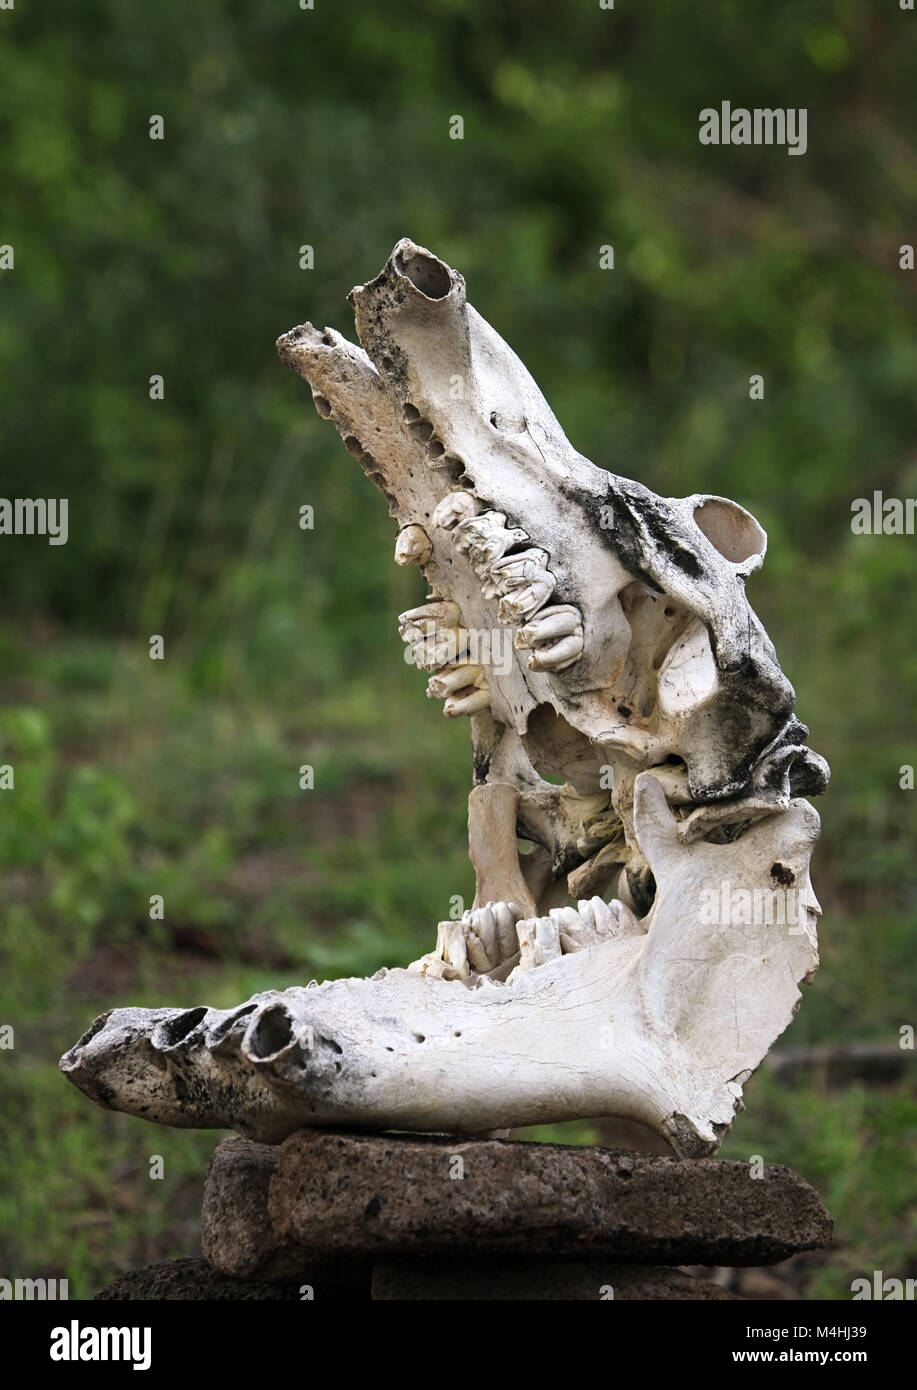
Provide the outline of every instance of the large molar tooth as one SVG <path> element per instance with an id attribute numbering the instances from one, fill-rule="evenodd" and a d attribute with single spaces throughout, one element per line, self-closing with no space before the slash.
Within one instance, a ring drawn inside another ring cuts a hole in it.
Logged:
<path id="1" fill-rule="evenodd" d="M 498 557 L 488 564 L 481 575 L 482 581 L 482 591 L 487 598 L 501 596 L 535 581 L 551 577 L 547 568 L 549 556 L 547 551 L 537 547 L 532 547 L 526 550 L 510 556 Z"/>
<path id="2" fill-rule="evenodd" d="M 644 931 L 632 910 L 616 898 L 608 902 L 598 896 L 582 901 L 577 904 L 577 916 L 583 930 L 577 930 L 567 927 L 566 932 L 570 942 L 570 946 L 564 945 L 567 951 L 582 949 L 616 938 L 643 935 Z"/>
<path id="3" fill-rule="evenodd" d="M 461 624 L 461 611 L 459 605 L 449 600 L 438 600 L 404 612 L 398 617 L 399 634 L 405 642 L 415 642 L 433 634 L 439 629 L 458 628 Z"/>
<path id="4" fill-rule="evenodd" d="M 495 561 L 500 560 L 511 547 L 528 539 L 527 533 L 520 528 L 512 528 L 494 534 L 483 541 L 473 544 L 468 551 L 469 559 L 472 566 L 479 575 L 486 570 Z"/>
<path id="5" fill-rule="evenodd" d="M 512 983 L 517 976 L 559 957 L 563 953 L 560 938 L 560 922 L 554 918 L 550 916 L 521 920 L 515 925 L 520 949 L 520 962 L 508 978 L 508 983 Z"/>
<path id="6" fill-rule="evenodd" d="M 455 542 L 456 548 L 464 553 L 475 543 L 483 540 L 491 534 L 505 530 L 506 514 L 492 510 L 487 510 L 475 516 L 466 518 L 456 529 Z"/>
<path id="7" fill-rule="evenodd" d="M 443 712 L 446 717 L 453 718 L 472 715 L 480 712 L 488 708 L 490 703 L 490 691 L 485 687 L 473 689 L 466 694 L 460 694 L 446 699 L 443 708 Z"/>
<path id="8" fill-rule="evenodd" d="M 577 910 L 581 919 L 593 932 L 597 941 L 614 938 L 618 933 L 620 924 L 618 915 L 611 904 L 607 903 L 604 899 L 597 895 L 588 899 L 580 900 L 577 905 Z"/>
<path id="9" fill-rule="evenodd" d="M 467 978 L 470 973 L 466 942 L 463 927 L 461 921 L 447 920 L 439 923 L 437 927 L 437 940 L 436 955 L 440 957 L 450 969 L 450 975 L 446 978 Z"/>
<path id="10" fill-rule="evenodd" d="M 575 663 L 582 655 L 584 648 L 584 633 L 582 617 L 578 609 L 572 605 L 556 605 L 542 609 L 530 622 L 518 630 L 514 638 L 514 646 L 518 649 L 533 649 L 527 664 L 531 670 L 559 671 Z"/>
<path id="11" fill-rule="evenodd" d="M 457 604 L 447 600 L 438 600 L 400 614 L 399 630 L 402 640 L 413 647 L 413 661 L 419 668 L 435 673 L 459 662 L 468 652 L 470 641 L 469 633 L 461 624 L 460 610 Z"/>
<path id="12" fill-rule="evenodd" d="M 641 936 L 646 934 L 646 928 L 628 905 L 619 899 L 615 898 L 605 905 L 610 911 L 615 923 L 614 934 L 621 937 Z"/>
<path id="13" fill-rule="evenodd" d="M 470 639 L 467 630 L 463 628 L 442 629 L 438 628 L 435 633 L 424 637 L 412 647 L 415 665 L 429 672 L 437 672 L 458 662 L 469 651 Z"/>
<path id="14" fill-rule="evenodd" d="M 546 570 L 550 556 L 542 547 L 530 547 L 514 554 L 494 559 L 489 566 L 490 572 L 503 586 L 505 590 L 519 586 L 523 583 L 537 577 Z"/>
<path id="15" fill-rule="evenodd" d="M 396 564 L 400 566 L 415 565 L 420 566 L 426 564 L 433 556 L 433 547 L 429 537 L 423 527 L 415 523 L 411 523 L 400 530 L 396 539 L 394 558 Z"/>
<path id="16" fill-rule="evenodd" d="M 564 638 L 556 643 L 532 653 L 527 662 L 528 669 L 535 671 L 550 671 L 557 672 L 565 669 L 579 661 L 582 656 L 584 648 L 584 637 L 580 634 Z"/>
<path id="17" fill-rule="evenodd" d="M 427 693 L 430 698 L 445 699 L 469 687 L 484 688 L 484 668 L 472 662 L 468 662 L 449 667 L 432 676 L 427 685 Z"/>
<path id="18" fill-rule="evenodd" d="M 460 553 L 467 554 L 473 567 L 478 570 L 503 556 L 510 547 L 529 539 L 527 533 L 520 528 L 506 528 L 506 514 L 493 511 L 486 511 L 478 515 L 468 517 L 455 527 L 454 542 Z"/>
<path id="19" fill-rule="evenodd" d="M 465 520 L 476 516 L 480 511 L 481 505 L 478 499 L 466 491 L 459 489 L 450 493 L 439 502 L 433 512 L 431 519 L 433 526 L 448 530 Z"/>
<path id="20" fill-rule="evenodd" d="M 582 632 L 583 625 L 580 611 L 574 606 L 567 603 L 544 608 L 528 623 L 517 631 L 514 638 L 514 646 L 518 649 L 534 649 L 553 643 L 562 638 Z"/>
<path id="21" fill-rule="evenodd" d="M 574 907 L 567 907 L 550 909 L 549 917 L 556 928 L 559 951 L 563 954 L 570 954 L 596 943 L 597 937 L 594 921 L 586 921 Z"/>
<path id="22" fill-rule="evenodd" d="M 546 571 L 543 577 L 513 589 L 500 600 L 498 615 L 500 621 L 509 625 L 516 625 L 529 619 L 547 602 L 553 592 L 556 580 L 550 572 Z"/>

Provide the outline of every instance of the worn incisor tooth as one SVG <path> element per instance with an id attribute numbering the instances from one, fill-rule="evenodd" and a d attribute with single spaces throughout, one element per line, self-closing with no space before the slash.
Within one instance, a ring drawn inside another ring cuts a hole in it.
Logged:
<path id="1" fill-rule="evenodd" d="M 444 704 L 443 711 L 446 716 L 452 718 L 462 716 L 469 716 L 485 709 L 489 706 L 490 700 L 489 691 L 485 688 L 476 688 L 467 695 L 460 697 L 450 697 Z"/>
<path id="2" fill-rule="evenodd" d="M 450 667 L 432 676 L 427 685 L 427 693 L 430 698 L 444 699 L 470 686 L 480 686 L 484 678 L 483 668 L 477 664 L 469 662 Z"/>
<path id="3" fill-rule="evenodd" d="M 428 562 L 433 553 L 432 544 L 424 528 L 415 523 L 411 523 L 400 530 L 396 539 L 394 558 L 398 566 L 415 565 L 422 565 Z"/>

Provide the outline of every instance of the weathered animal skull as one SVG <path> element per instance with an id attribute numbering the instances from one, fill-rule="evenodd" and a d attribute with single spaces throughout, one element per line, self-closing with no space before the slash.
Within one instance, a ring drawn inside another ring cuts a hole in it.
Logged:
<path id="1" fill-rule="evenodd" d="M 807 872 L 819 820 L 802 796 L 823 791 L 829 771 L 793 714 L 795 695 L 745 594 L 744 580 L 762 564 L 767 538 L 751 514 L 729 500 L 703 494 L 668 500 L 592 464 L 573 449 L 521 361 L 466 302 L 463 278 L 431 253 L 404 239 L 376 278 L 351 292 L 361 346 L 306 324 L 279 339 L 280 356 L 310 383 L 315 404 L 386 497 L 396 523 L 395 563 L 419 565 L 430 588 L 426 602 L 400 616 L 399 631 L 448 717 L 470 717 L 475 779 L 469 802 L 469 848 L 478 881 L 474 906 L 460 922 L 440 922 L 433 950 L 406 970 L 256 997 L 237 1011 L 116 1010 L 98 1022 L 61 1062 L 66 1074 L 98 1101 L 166 1123 L 233 1127 L 273 1142 L 304 1124 L 341 1124 L 466 1132 L 607 1113 L 640 1120 L 688 1155 L 715 1149 L 740 1102 L 742 1085 L 788 1022 L 817 963 L 814 902 Z M 732 909 L 734 890 L 754 907 L 748 922 Z"/>

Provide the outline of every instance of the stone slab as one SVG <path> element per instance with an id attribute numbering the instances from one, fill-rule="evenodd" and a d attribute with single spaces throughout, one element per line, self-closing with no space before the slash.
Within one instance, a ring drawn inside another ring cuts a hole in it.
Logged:
<path id="1" fill-rule="evenodd" d="M 831 1221 L 814 1189 L 787 1167 L 768 1164 L 758 1179 L 746 1163 L 717 1159 L 684 1160 L 593 1148 L 503 1141 L 300 1131 L 275 1149 L 238 1139 L 223 1141 L 214 1159 L 204 1193 L 204 1254 L 218 1270 L 240 1276 L 296 1277 L 300 1271 L 332 1273 L 341 1260 L 379 1261 L 382 1257 L 520 1255 L 661 1265 L 766 1265 L 831 1242 Z"/>

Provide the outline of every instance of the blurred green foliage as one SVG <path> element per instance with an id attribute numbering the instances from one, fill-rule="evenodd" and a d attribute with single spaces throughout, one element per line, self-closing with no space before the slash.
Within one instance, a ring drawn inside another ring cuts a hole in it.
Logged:
<path id="1" fill-rule="evenodd" d="M 0 1265 L 20 1273 L 69 1269 L 86 1292 L 124 1265 L 190 1250 L 208 1136 L 173 1135 L 93 1110 L 58 1079 L 53 1062 L 98 1010 L 118 1001 L 228 1004 L 257 988 L 399 962 L 424 949 L 451 896 L 472 891 L 462 846 L 469 761 L 465 729 L 447 726 L 401 658 L 393 616 L 423 596 L 419 577 L 393 569 L 387 509 L 274 354 L 274 338 L 304 318 L 351 332 L 346 290 L 377 272 L 397 238 L 408 234 L 464 271 L 471 300 L 526 361 L 575 445 L 588 456 L 665 494 L 720 492 L 751 508 L 770 533 L 769 558 L 749 591 L 799 692 L 799 711 L 834 770 L 814 879 L 825 910 L 823 967 L 791 1032 L 793 1042 L 893 1038 L 915 1015 L 914 793 L 899 789 L 899 766 L 917 761 L 914 537 L 852 537 L 853 497 L 917 495 L 915 273 L 898 269 L 898 246 L 917 241 L 917 83 L 912 14 L 848 0 L 714 0 L 699 9 L 671 0 L 601 11 L 596 0 L 351 0 L 300 11 L 294 0 L 51 1 L 0 13 L 0 243 L 15 247 L 15 270 L 0 272 L 0 493 L 70 498 L 69 544 L 3 537 L 0 637 L 0 762 L 16 765 L 15 792 L 0 792 L 0 1020 L 17 1024 L 17 1049 L 0 1055 Z M 913 1196 L 899 1170 L 916 1125 L 907 1099 L 773 1091 L 754 1081 L 728 1150 L 796 1164 L 819 1184 L 843 1225 L 844 1254 L 813 1288 L 841 1298 L 847 1270 L 915 1273 Z M 698 144 L 698 111 L 721 102 L 808 108 L 809 152 Z M 149 1148 L 168 1155 L 165 1184 L 145 1177 Z M 148 661 L 149 634 L 166 637 L 166 662 Z M 316 766 L 316 792 L 298 790 L 300 764 Z M 165 922 L 148 919 L 150 894 L 166 897 Z M 750 374 L 765 375 L 765 400 L 748 399 Z M 315 531 L 298 530 L 302 504 L 315 507 Z M 299 270 L 301 245 L 315 247 L 315 269 Z M 149 140 L 150 116 L 164 117 L 165 140 Z M 603 245 L 614 245 L 615 270 L 598 268 Z M 165 399 L 149 399 L 152 375 L 165 377 Z M 464 141 L 448 138 L 452 115 L 464 117 Z"/>

